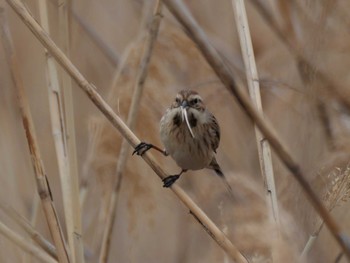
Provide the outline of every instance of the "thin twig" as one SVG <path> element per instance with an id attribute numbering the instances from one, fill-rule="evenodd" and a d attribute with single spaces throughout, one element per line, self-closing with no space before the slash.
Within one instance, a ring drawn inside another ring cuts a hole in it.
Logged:
<path id="1" fill-rule="evenodd" d="M 5 50 L 6 59 L 10 69 L 13 82 L 16 91 L 23 124 L 25 131 L 29 149 L 31 155 L 31 159 L 35 174 L 38 193 L 41 199 L 45 215 L 49 228 L 52 237 L 57 250 L 59 262 L 64 263 L 68 263 L 69 259 L 63 235 L 54 205 L 44 166 L 39 149 L 38 142 L 35 134 L 33 122 L 27 98 L 24 91 L 24 86 L 19 71 L 18 62 L 13 45 L 11 36 L 5 16 L 4 6 L 0 4 L 0 12 L 2 40 Z"/>
<path id="2" fill-rule="evenodd" d="M 90 84 L 72 63 L 57 46 L 48 35 L 40 26 L 30 14 L 19 0 L 6 0 L 8 3 L 37 38 L 53 56 L 60 65 L 67 71 L 80 87 L 97 107 L 128 142 L 132 147 L 136 147 L 141 142 L 136 136 L 113 110 L 102 98 L 96 90 L 95 85 Z M 171 189 L 182 202 L 196 217 L 210 234 L 211 237 L 230 255 L 231 259 L 238 263 L 243 262 L 247 262 L 246 258 L 239 251 L 223 233 L 194 202 L 184 191 L 184 190 L 175 183 L 171 188 Z M 157 163 L 151 153 L 147 152 L 142 157 L 145 161 L 155 172 L 161 179 L 165 178 L 167 176 Z"/>
<path id="3" fill-rule="evenodd" d="M 135 126 L 139 109 L 145 81 L 147 76 L 149 63 L 150 61 L 154 46 L 158 33 L 162 16 L 161 12 L 162 4 L 162 0 L 157 0 L 154 11 L 152 22 L 149 29 L 149 34 L 146 40 L 144 51 L 139 67 L 136 79 L 136 81 L 127 120 L 127 125 L 132 131 L 135 127 Z M 125 139 L 122 141 L 116 170 L 116 177 L 117 179 L 113 189 L 108 205 L 108 210 L 106 224 L 104 231 L 99 261 L 101 263 L 107 263 L 111 243 L 111 238 L 113 231 L 119 197 L 120 190 L 127 161 L 130 154 L 130 148 L 128 143 Z"/>
<path id="4" fill-rule="evenodd" d="M 258 111 L 263 115 L 258 73 L 257 71 L 248 22 L 245 5 L 243 0 L 232 0 L 236 24 L 240 42 L 242 54 L 245 66 L 246 75 L 250 96 Z M 262 176 L 265 182 L 265 192 L 270 213 L 272 213 L 271 218 L 273 218 L 277 226 L 278 230 L 280 225 L 277 197 L 275 186 L 274 174 L 271 155 L 270 145 L 266 139 L 255 124 L 255 133 Z"/>
<path id="5" fill-rule="evenodd" d="M 31 243 L 30 240 L 26 239 L 14 232 L 1 222 L 0 223 L 0 233 L 6 237 L 17 245 L 22 249 L 34 257 L 41 261 L 45 263 L 57 263 L 57 260 L 56 260 Z"/>
<path id="6" fill-rule="evenodd" d="M 242 88 L 237 86 L 232 74 L 216 51 L 212 46 L 203 30 L 199 26 L 182 2 L 174 0 L 164 0 L 164 2 L 170 11 L 177 19 L 184 28 L 190 37 L 196 44 L 203 55 L 226 87 L 236 98 L 238 102 L 246 113 L 256 124 L 260 130 L 265 136 L 279 157 L 300 185 L 308 198 L 312 205 L 322 218 L 332 234 L 344 251 L 350 260 L 350 249 L 346 244 L 342 235 L 344 234 L 338 225 L 319 199 L 310 185 L 306 180 L 304 174 L 299 165 L 291 155 L 285 145 L 272 127 L 255 108 L 250 101 L 246 93 Z"/>
<path id="7" fill-rule="evenodd" d="M 48 241 L 37 231 L 35 230 L 27 219 L 22 216 L 15 210 L 12 207 L 4 205 L 0 205 L 0 209 L 3 210 L 6 214 L 8 216 L 22 228 L 38 245 L 52 257 L 57 260 L 57 255 L 55 247 Z"/>

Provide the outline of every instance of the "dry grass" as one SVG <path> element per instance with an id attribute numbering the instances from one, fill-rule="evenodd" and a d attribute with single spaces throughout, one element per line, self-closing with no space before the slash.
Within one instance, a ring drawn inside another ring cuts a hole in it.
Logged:
<path id="1" fill-rule="evenodd" d="M 188 172 L 178 183 L 251 262 L 298 262 L 333 262 L 341 250 L 307 200 L 299 186 L 276 156 L 272 153 L 281 225 L 280 230 L 270 221 L 260 171 L 253 125 L 230 94 L 223 86 L 194 44 L 179 27 L 168 11 L 164 8 L 164 16 L 151 60 L 134 132 L 139 138 L 159 145 L 158 122 L 177 91 L 184 88 L 196 89 L 217 117 L 222 129 L 222 141 L 218 151 L 218 160 L 222 166 L 235 193 L 235 202 L 231 201 L 220 181 L 209 171 Z M 250 28 L 260 82 L 264 112 L 305 174 L 308 182 L 346 234 L 350 234 L 349 193 L 349 114 L 347 108 L 349 53 L 347 44 L 350 5 L 343 1 L 294 1 L 264 6 L 274 21 L 271 25 L 265 20 L 251 0 L 246 2 Z M 114 223 L 108 262 L 231 262 L 221 248 L 213 241 L 169 190 L 164 189 L 152 170 L 139 157 L 131 157 L 127 160 Z M 108 102 L 116 113 L 126 122 L 145 41 L 143 25 L 151 18 L 153 4 L 143 4 L 143 1 L 72 1 L 71 7 L 80 19 L 80 25 L 72 15 L 68 25 L 71 31 L 70 54 L 73 62 Z M 73 87 L 73 99 L 78 167 L 82 193 L 82 238 L 86 262 L 98 262 L 110 197 L 114 189 L 117 162 L 122 140 L 120 135 L 86 98 L 82 92 Z M 29 153 L 22 127 L 9 68 L 5 58 L 5 48 L 0 44 L 0 181 L 3 189 L 0 193 L 1 206 L 10 205 L 27 219 L 38 217 L 34 228 L 52 243 L 41 207 L 34 214 L 36 189 Z M 60 222 L 66 228 L 65 211 L 51 127 L 43 48 L 10 9 L 5 5 L 19 63 L 19 70 L 27 93 L 39 144 Z M 245 85 L 244 69 L 230 1 L 215 3 L 211 1 L 185 1 L 191 11 L 235 75 L 241 77 L 236 81 Z M 2 211 L 0 217 L 2 229 L 0 256 L 1 262 L 38 262 L 27 254 L 40 249 L 45 259 L 45 251 L 28 241 L 31 236 Z M 60 47 L 62 42 L 59 19 L 59 7 L 56 1 L 48 1 L 48 14 L 52 38 Z M 172 160 L 154 153 L 156 160 L 168 174 L 179 170 Z M 299 258 L 310 235 L 317 235 L 305 258 Z M 24 1 L 32 14 L 39 20 L 37 1 Z M 89 26 L 89 34 L 79 25 Z M 106 58 L 112 49 L 114 58 Z M 116 60 L 121 64 L 115 68 Z M 107 46 L 109 50 L 99 50 Z M 339 262 L 346 262 L 345 257 Z"/>

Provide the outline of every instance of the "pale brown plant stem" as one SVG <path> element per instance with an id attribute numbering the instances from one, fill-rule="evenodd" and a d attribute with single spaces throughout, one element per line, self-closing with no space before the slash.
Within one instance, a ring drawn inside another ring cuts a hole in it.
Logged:
<path id="1" fill-rule="evenodd" d="M 4 5 L 0 2 L 1 35 L 5 51 L 6 59 L 10 69 L 14 87 L 16 92 L 21 115 L 30 153 L 35 175 L 38 193 L 41 199 L 44 212 L 49 228 L 53 240 L 57 250 L 57 255 L 60 263 L 66 263 L 70 262 L 67 251 L 63 235 L 54 205 L 44 166 L 39 149 L 38 142 L 35 134 L 33 122 L 27 98 L 25 94 L 24 87 L 20 74 L 18 62 L 13 45 L 11 36 L 5 15 Z"/>
<path id="2" fill-rule="evenodd" d="M 76 160 L 73 156 L 75 156 L 75 150 L 72 155 L 69 155 L 67 137 L 72 141 L 73 136 L 67 136 L 65 123 L 66 119 L 64 115 L 64 104 L 67 105 L 71 100 L 67 99 L 63 99 L 62 93 L 62 89 L 59 82 L 59 72 L 52 56 L 45 49 L 47 84 L 49 98 L 50 114 L 52 133 L 54 141 L 59 174 L 61 182 L 62 193 L 64 209 L 65 221 L 67 228 L 68 245 L 69 244 L 72 257 L 71 258 L 73 263 L 78 263 L 83 262 L 83 257 L 78 257 L 78 255 L 83 255 L 82 246 L 78 246 L 75 242 L 80 241 L 81 231 L 80 222 L 74 222 L 77 217 L 80 219 L 80 213 L 79 196 L 74 194 L 79 193 L 78 184 L 73 183 L 73 178 L 77 178 L 77 174 L 75 170 L 70 169 L 70 158 Z M 50 32 L 47 1 L 38 1 L 39 8 L 40 22 L 43 28 L 49 33 Z M 68 90 L 70 81 L 65 80 L 63 86 Z M 73 114 L 66 110 L 66 117 Z M 78 207 L 74 206 L 75 200 L 78 202 Z M 63 80 L 66 77 L 62 76 Z M 76 254 L 78 258 L 76 259 Z"/>
<path id="3" fill-rule="evenodd" d="M 23 250 L 42 262 L 47 263 L 57 263 L 57 260 L 50 256 L 34 245 L 27 239 L 14 232 L 1 222 L 0 223 L 0 233 L 7 238 L 13 242 L 17 245 Z"/>
<path id="4" fill-rule="evenodd" d="M 320 218 L 315 225 L 314 227 L 314 231 L 309 236 L 308 240 L 305 245 L 300 256 L 302 260 L 303 259 L 306 260 L 309 252 L 313 246 L 319 235 L 323 227 L 324 223 Z"/>
<path id="5" fill-rule="evenodd" d="M 84 250 L 82 234 L 82 223 L 80 203 L 79 178 L 77 154 L 76 142 L 75 125 L 74 105 L 72 83 L 70 76 L 61 68 L 58 72 L 61 82 L 63 94 L 63 100 L 62 107 L 64 110 L 64 126 L 65 130 L 68 167 L 70 176 L 66 182 L 70 184 L 68 197 L 66 197 L 69 213 L 72 218 L 66 221 L 67 225 L 68 239 L 71 249 L 73 263 L 84 263 Z M 70 22 L 70 9 L 71 5 L 70 0 L 60 0 L 58 3 L 58 10 L 59 32 L 61 46 L 64 53 L 69 57 L 70 55 L 70 49 L 69 45 L 70 39 L 70 32 L 69 28 Z"/>
<path id="6" fill-rule="evenodd" d="M 240 44 L 243 58 L 245 66 L 246 76 L 250 96 L 257 110 L 263 115 L 263 111 L 260 91 L 258 74 L 256 66 L 254 54 L 245 5 L 243 0 L 232 0 L 236 25 L 239 36 Z M 264 136 L 255 124 L 254 126 L 260 164 L 261 173 L 265 184 L 265 193 L 270 216 L 274 220 L 279 230 L 280 223 L 277 198 L 271 154 L 270 145 Z"/>
<path id="7" fill-rule="evenodd" d="M 346 244 L 342 231 L 331 215 L 321 202 L 308 182 L 300 166 L 291 155 L 287 148 L 271 125 L 256 109 L 249 99 L 247 94 L 242 88 L 237 86 L 234 77 L 230 70 L 225 64 L 220 56 L 210 43 L 206 35 L 196 22 L 187 8 L 181 1 L 173 0 L 163 0 L 169 10 L 176 18 L 184 28 L 190 38 L 194 41 L 201 52 L 228 90 L 234 95 L 238 102 L 246 113 L 256 124 L 260 130 L 265 136 L 275 151 L 277 155 L 294 177 L 302 188 L 305 194 L 312 205 L 325 222 L 329 230 L 347 255 L 350 260 L 350 249 Z"/>
<path id="8" fill-rule="evenodd" d="M 37 222 L 39 209 L 40 203 L 40 197 L 39 197 L 36 192 L 33 197 L 32 205 L 31 209 L 30 220 L 29 218 L 30 223 L 34 228 Z"/>
<path id="9" fill-rule="evenodd" d="M 136 123 L 145 81 L 147 76 L 149 64 L 158 33 L 162 16 L 161 12 L 162 4 L 162 0 L 156 0 L 155 5 L 152 22 L 150 25 L 149 30 L 140 64 L 138 70 L 132 99 L 127 119 L 127 125 L 132 131 L 135 127 Z M 116 171 L 116 179 L 110 199 L 108 203 L 108 210 L 106 223 L 103 236 L 99 261 L 101 263 L 105 263 L 107 262 L 111 244 L 111 239 L 115 222 L 120 190 L 122 183 L 124 172 L 128 158 L 130 155 L 130 149 L 128 141 L 124 139 L 122 142 L 119 154 Z"/>
<path id="10" fill-rule="evenodd" d="M 113 110 L 103 99 L 96 90 L 95 85 L 90 84 L 79 71 L 58 47 L 30 14 L 19 0 L 6 0 L 7 2 L 19 16 L 25 24 L 52 55 L 56 60 L 71 76 L 96 106 L 105 116 L 111 123 L 129 143 L 132 147 L 136 147 L 141 142 L 136 136 Z M 208 217 L 184 191 L 183 189 L 176 184 L 174 184 L 171 189 L 181 201 L 190 211 L 200 223 L 211 237 L 225 250 L 234 262 L 248 262 L 244 256 L 240 252 L 223 233 Z M 167 176 L 157 163 L 151 153 L 147 152 L 142 157 L 145 161 L 155 172 L 161 179 L 165 178 Z"/>
<path id="11" fill-rule="evenodd" d="M 9 218 L 13 221 L 17 223 L 31 238 L 33 240 L 45 251 L 52 257 L 57 260 L 57 255 L 55 247 L 48 241 L 37 231 L 36 231 L 27 219 L 22 216 L 15 210 L 11 207 L 6 205 L 0 205 L 0 209 L 4 211 Z"/>
<path id="12" fill-rule="evenodd" d="M 38 221 L 38 219 L 40 208 L 40 203 L 41 205 L 39 194 L 38 196 L 37 192 L 34 192 L 31 204 L 30 214 L 29 218 L 29 222 L 32 227 L 35 228 Z M 24 259 L 24 262 L 22 263 L 32 262 L 29 257 L 28 259 Z"/>

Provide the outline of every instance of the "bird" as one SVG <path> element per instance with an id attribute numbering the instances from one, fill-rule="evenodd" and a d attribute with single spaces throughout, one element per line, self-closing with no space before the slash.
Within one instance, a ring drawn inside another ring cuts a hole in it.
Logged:
<path id="1" fill-rule="evenodd" d="M 179 179 L 182 174 L 189 170 L 200 170 L 206 168 L 214 170 L 217 175 L 222 178 L 228 190 L 232 193 L 231 187 L 227 181 L 221 168 L 216 159 L 215 155 L 220 142 L 220 127 L 217 120 L 213 114 L 208 110 L 201 97 L 195 90 L 181 90 L 176 96 L 172 103 L 163 116 L 160 121 L 160 137 L 165 148 L 164 150 L 150 143 L 142 142 L 136 146 L 133 154 L 142 155 L 147 151 L 152 148 L 160 152 L 166 156 L 170 155 L 176 163 L 181 169 L 180 173 L 168 176 L 163 179 L 163 187 L 170 187 L 173 183 Z"/>

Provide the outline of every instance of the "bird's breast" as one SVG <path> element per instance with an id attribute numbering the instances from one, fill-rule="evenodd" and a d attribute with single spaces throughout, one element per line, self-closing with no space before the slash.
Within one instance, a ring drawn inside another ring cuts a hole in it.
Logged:
<path id="1" fill-rule="evenodd" d="M 189 122 L 195 137 L 192 137 L 186 124 L 182 119 L 181 112 L 173 110 L 173 112 L 169 111 L 162 117 L 160 128 L 161 139 L 164 145 L 166 150 L 170 155 L 182 169 L 196 170 L 206 168 L 213 158 L 213 151 L 210 146 L 207 128 L 193 113 L 189 113 Z"/>

